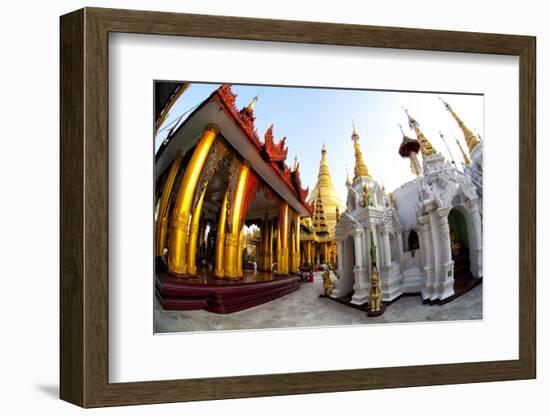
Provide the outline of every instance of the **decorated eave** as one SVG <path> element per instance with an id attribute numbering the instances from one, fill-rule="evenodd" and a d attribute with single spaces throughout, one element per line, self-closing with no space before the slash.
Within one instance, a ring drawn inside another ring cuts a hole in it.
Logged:
<path id="1" fill-rule="evenodd" d="M 304 216 L 312 215 L 313 207 L 306 200 L 309 190 L 301 187 L 299 170 L 291 170 L 286 164 L 287 150 L 284 139 L 277 142 L 273 136 L 273 127 L 267 130 L 263 141 L 260 140 L 255 124 L 254 106 L 256 99 L 249 105 L 240 110 L 236 106 L 236 95 L 232 92 L 230 84 L 223 84 L 201 103 L 193 111 L 170 135 L 159 148 L 155 156 L 155 177 L 158 178 L 167 168 L 175 156 L 176 152 L 185 152 L 191 149 L 194 144 L 193 138 L 199 137 L 205 125 L 212 122 L 218 124 L 222 129 L 221 133 L 228 142 L 244 157 L 251 161 L 260 159 L 264 163 L 259 174 L 264 177 L 266 187 L 278 186 L 285 187 L 280 190 L 271 189 L 272 193 L 277 193 Z M 268 181 L 265 175 L 272 177 L 275 181 Z M 179 140 L 184 137 L 192 138 L 190 140 Z M 238 136 L 234 134 L 234 130 L 238 132 Z M 253 157 L 249 152 L 256 153 Z M 240 141 L 235 141 L 238 137 Z"/>
<path id="2" fill-rule="evenodd" d="M 255 125 L 254 109 L 249 106 L 238 111 L 236 104 L 236 99 L 237 95 L 232 92 L 230 84 L 223 84 L 205 101 L 215 100 L 245 134 L 245 135 L 258 150 L 262 157 L 281 178 L 285 183 L 293 192 L 304 206 L 311 214 L 314 208 L 306 201 L 309 191 L 309 187 L 305 189 L 301 187 L 300 173 L 298 168 L 292 171 L 286 163 L 288 151 L 286 145 L 286 137 L 276 143 L 273 133 L 273 124 L 265 132 L 263 144 L 260 140 Z"/>

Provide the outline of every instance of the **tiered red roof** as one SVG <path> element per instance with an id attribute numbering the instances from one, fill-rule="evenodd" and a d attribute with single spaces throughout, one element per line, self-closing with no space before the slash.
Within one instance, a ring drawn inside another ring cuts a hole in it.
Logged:
<path id="1" fill-rule="evenodd" d="M 292 172 L 285 162 L 287 157 L 288 150 L 286 146 L 286 137 L 276 143 L 273 134 L 273 124 L 268 128 L 264 136 L 264 143 L 260 141 L 254 122 L 255 118 L 253 109 L 248 107 L 238 110 L 236 106 L 236 96 L 231 89 L 230 84 L 223 84 L 211 95 L 210 99 L 214 99 L 220 106 L 220 108 L 226 111 L 245 134 L 245 135 L 258 150 L 264 159 L 283 180 L 298 198 L 303 205 L 312 213 L 313 207 L 306 200 L 310 188 L 305 189 L 301 187 L 300 175 L 298 168 Z"/>

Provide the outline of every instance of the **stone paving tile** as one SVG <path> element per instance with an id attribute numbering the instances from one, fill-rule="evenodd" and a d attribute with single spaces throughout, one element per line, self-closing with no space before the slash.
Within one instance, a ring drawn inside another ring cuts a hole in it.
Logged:
<path id="1" fill-rule="evenodd" d="M 445 305 L 423 305 L 420 296 L 404 296 L 389 307 L 383 316 L 368 319 L 365 312 L 346 306 L 325 298 L 318 298 L 322 290 L 322 279 L 318 278 L 312 283 L 305 283 L 299 290 L 265 304 L 231 314 L 224 315 L 203 311 L 163 311 L 155 298 L 154 327 L 155 333 L 248 329 L 281 328 L 308 327 L 366 324 L 467 320 L 482 319 L 482 284 L 463 296 Z"/>

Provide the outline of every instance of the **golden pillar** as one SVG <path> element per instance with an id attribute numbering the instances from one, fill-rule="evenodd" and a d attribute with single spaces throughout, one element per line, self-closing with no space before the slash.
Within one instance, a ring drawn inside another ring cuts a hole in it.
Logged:
<path id="1" fill-rule="evenodd" d="M 187 237 L 191 204 L 196 190 L 198 180 L 209 153 L 216 138 L 219 132 L 219 128 L 213 124 L 209 124 L 205 129 L 195 149 L 180 185 L 172 217 L 170 235 L 169 241 L 168 264 L 169 271 L 174 274 L 186 275 L 187 271 Z"/>
<path id="2" fill-rule="evenodd" d="M 250 164 L 246 161 L 241 167 L 238 180 L 233 199 L 232 216 L 229 220 L 230 230 L 226 235 L 225 241 L 224 264 L 224 276 L 230 279 L 239 279 L 238 268 L 238 263 L 242 261 L 242 253 L 240 248 L 241 222 L 242 208 L 247 179 L 250 169 Z"/>
<path id="3" fill-rule="evenodd" d="M 297 214 L 295 220 L 295 225 L 296 223 L 295 230 L 295 257 L 296 261 L 295 266 L 295 270 L 297 273 L 297 271 L 300 266 L 301 255 L 300 250 L 300 218 L 299 214 Z"/>
<path id="4" fill-rule="evenodd" d="M 190 275 L 196 275 L 196 264 L 197 242 L 199 234 L 199 228 L 200 216 L 203 202 L 206 191 L 206 189 L 204 189 L 197 203 L 192 216 L 189 234 L 188 243 L 188 260 L 187 273 Z"/>
<path id="5" fill-rule="evenodd" d="M 164 183 L 159 204 L 156 223 L 155 246 L 155 252 L 156 256 L 162 257 L 164 253 L 168 218 L 168 208 L 170 204 L 171 195 L 174 182 L 182 162 L 182 155 L 178 152 L 171 166 L 168 174 Z"/>
<path id="6" fill-rule="evenodd" d="M 279 217 L 278 240 L 278 250 L 280 246 L 280 250 L 278 252 L 278 274 L 288 275 L 289 271 L 289 261 L 288 232 L 289 228 L 288 219 L 288 212 L 289 210 L 288 203 L 285 201 L 281 203 L 279 210 Z"/>
<path id="7" fill-rule="evenodd" d="M 276 232 L 276 246 L 275 244 L 276 249 L 276 253 L 277 273 L 279 274 L 280 271 L 282 266 L 281 265 L 281 243 L 281 231 L 279 225 L 279 218 L 277 218 L 277 222 L 274 228 L 275 228 L 274 232 Z"/>
<path id="8" fill-rule="evenodd" d="M 243 226 L 240 231 L 238 239 L 238 245 L 239 243 L 236 260 L 237 264 L 237 274 L 238 278 L 243 276 L 242 265 L 242 261 L 243 257 L 242 255 L 244 247 L 243 246 L 243 238 L 244 226 Z"/>
<path id="9" fill-rule="evenodd" d="M 215 252 L 215 276 L 219 278 L 224 278 L 224 255 L 225 233 L 227 213 L 228 197 L 228 191 L 226 190 L 221 207 L 218 222 L 217 234 Z"/>
<path id="10" fill-rule="evenodd" d="M 268 234 L 267 237 L 267 242 L 266 246 L 267 250 L 266 255 L 266 262 L 267 268 L 266 270 L 270 272 L 272 271 L 273 257 L 273 222 L 272 220 L 268 220 L 267 229 Z"/>
<path id="11" fill-rule="evenodd" d="M 297 271 L 295 267 L 296 262 L 295 237 L 295 233 L 293 225 L 292 224 L 290 231 L 289 240 L 290 240 L 289 261 L 289 272 L 292 273 L 296 273 L 296 270 Z M 293 224 L 293 220 L 291 223 Z"/>

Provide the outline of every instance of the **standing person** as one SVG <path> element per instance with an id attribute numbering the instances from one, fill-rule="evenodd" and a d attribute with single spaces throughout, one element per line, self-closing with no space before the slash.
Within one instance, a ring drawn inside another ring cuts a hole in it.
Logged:
<path id="1" fill-rule="evenodd" d="M 254 259 L 253 264 L 254 274 L 257 274 L 257 261 L 255 260 Z"/>

